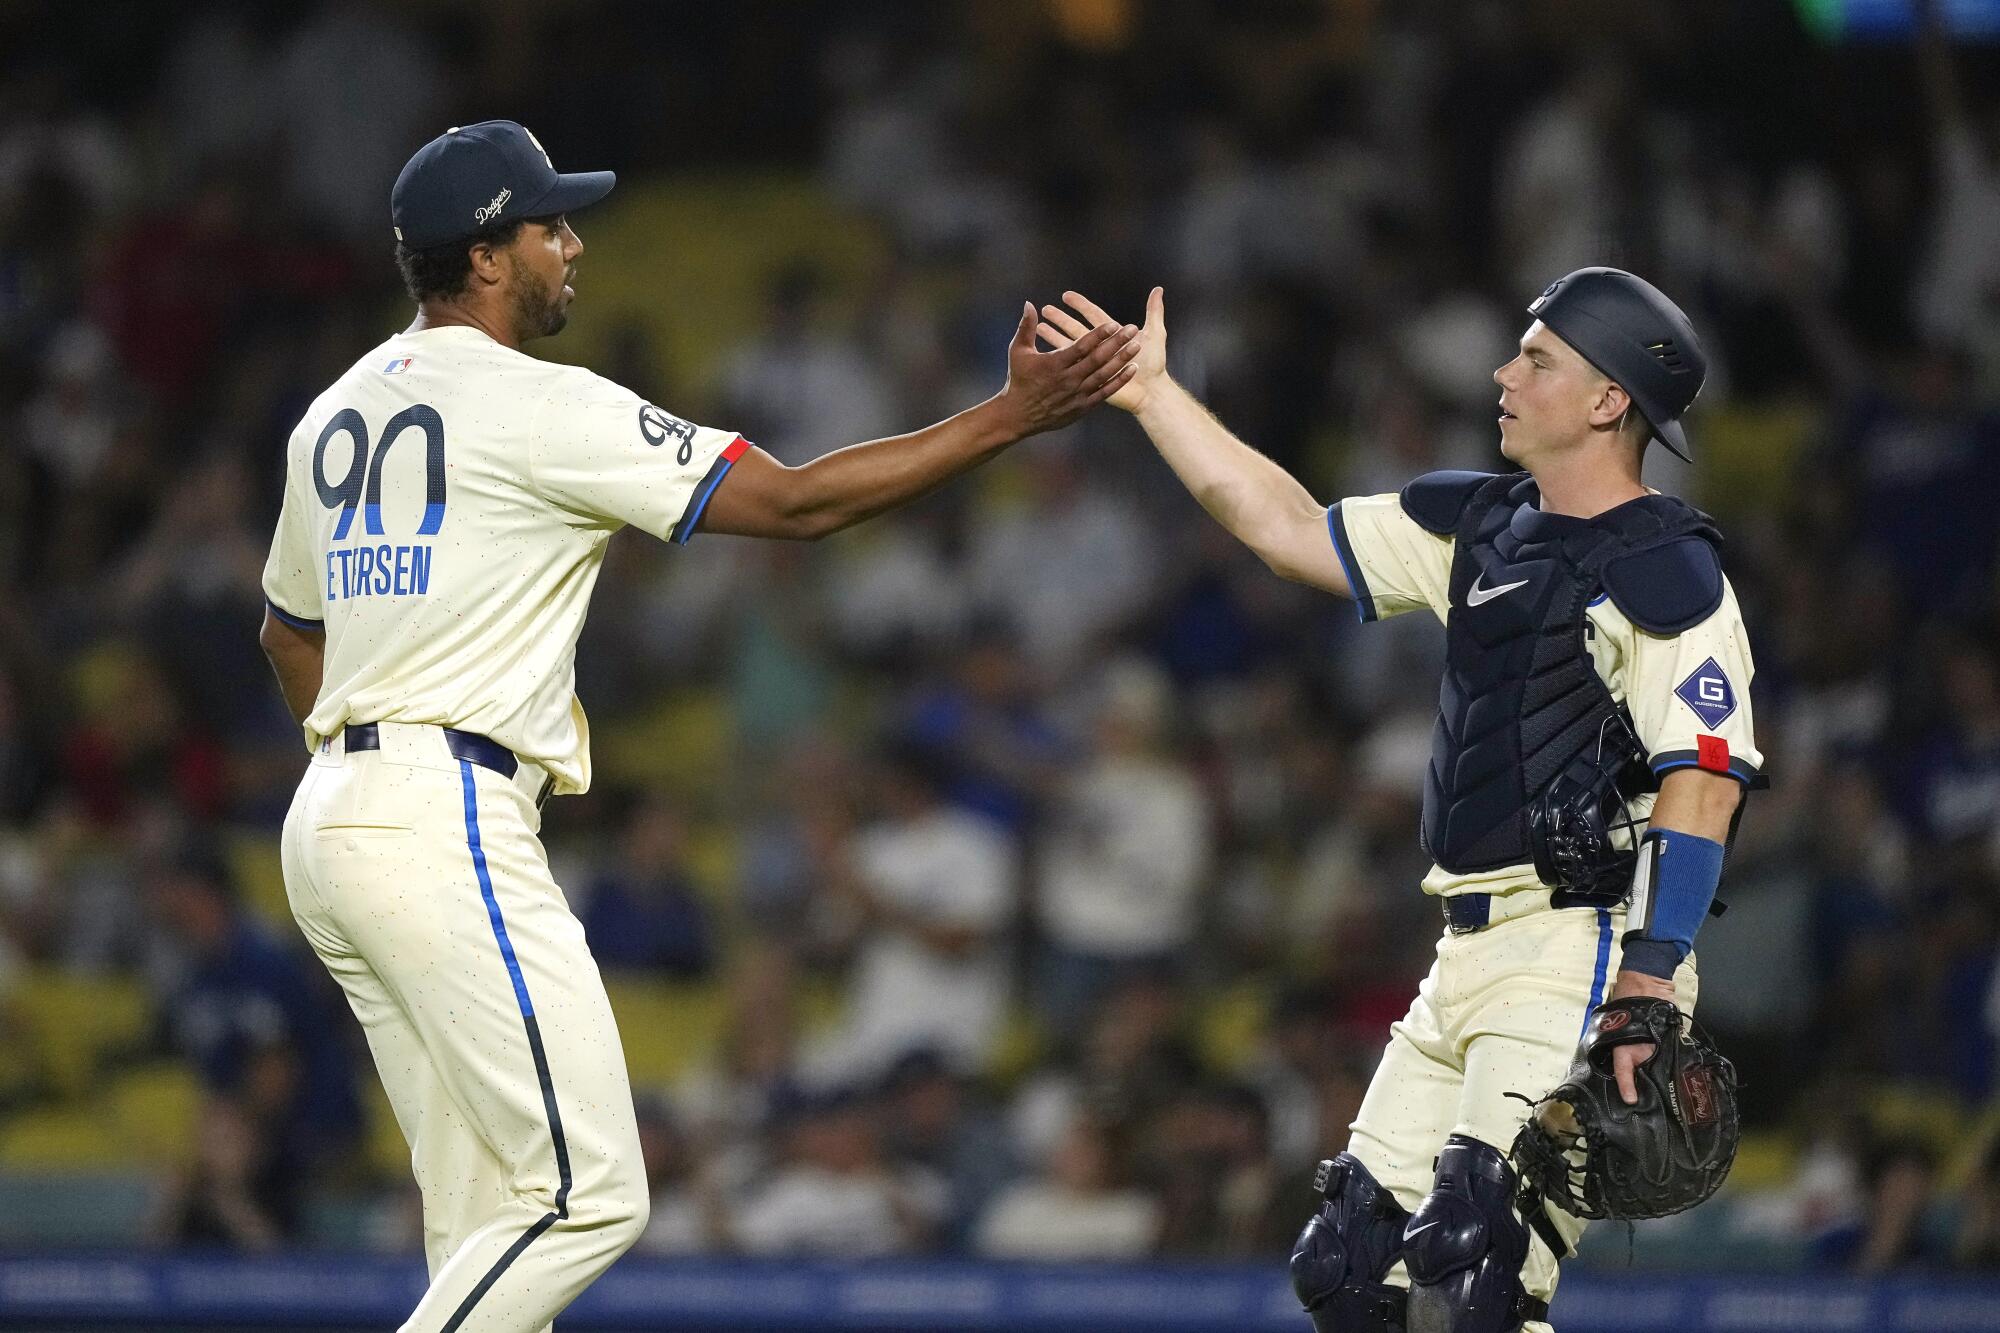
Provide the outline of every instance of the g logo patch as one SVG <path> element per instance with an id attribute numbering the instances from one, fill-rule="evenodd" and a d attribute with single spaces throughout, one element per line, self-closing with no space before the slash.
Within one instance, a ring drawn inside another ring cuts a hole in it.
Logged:
<path id="1" fill-rule="evenodd" d="M 685 465 L 691 460 L 695 427 L 692 423 L 676 417 L 649 403 L 641 406 L 638 413 L 639 432 L 650 446 L 659 447 L 671 438 L 680 440 L 677 456 L 678 463 Z"/>
<path id="2" fill-rule="evenodd" d="M 1737 704 L 1732 687 L 1726 675 L 1713 657 L 1709 657 L 1675 688 L 1675 695 L 1694 712 L 1710 730 L 1714 730 L 1736 710 Z"/>

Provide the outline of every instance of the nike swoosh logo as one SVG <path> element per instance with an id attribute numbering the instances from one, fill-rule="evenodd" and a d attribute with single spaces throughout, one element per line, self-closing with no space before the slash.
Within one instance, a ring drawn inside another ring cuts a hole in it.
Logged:
<path id="1" fill-rule="evenodd" d="M 1468 605 L 1476 607 L 1515 589 L 1525 586 L 1530 580 L 1522 580 L 1492 588 L 1482 588 L 1480 584 L 1482 577 L 1475 580 L 1467 595 Z"/>

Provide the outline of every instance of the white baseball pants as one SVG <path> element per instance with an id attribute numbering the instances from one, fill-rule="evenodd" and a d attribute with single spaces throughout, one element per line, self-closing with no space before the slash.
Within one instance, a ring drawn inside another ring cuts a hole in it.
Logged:
<path id="1" fill-rule="evenodd" d="M 1353 1125 L 1349 1149 L 1404 1208 L 1413 1210 L 1433 1188 L 1435 1159 L 1450 1134 L 1471 1135 L 1507 1154 L 1529 1108 L 1509 1092 L 1536 1099 L 1553 1089 L 1567 1073 L 1589 1013 L 1607 996 L 1618 970 L 1624 922 L 1623 910 L 1550 909 L 1546 889 L 1525 889 L 1493 898 L 1492 924 L 1471 933 L 1442 935 L 1434 964 L 1405 1018 L 1392 1025 L 1390 1040 Z M 1530 1296 L 1551 1300 L 1558 1279 L 1556 1257 L 1532 1230 L 1522 1281 Z M 1677 1003 L 1692 1015 L 1698 984 L 1692 954 L 1676 974 Z M 1552 1207 L 1548 1215 L 1573 1249 L 1586 1224 Z M 1407 1273 L 1399 1262 L 1388 1280 L 1407 1286 Z M 1529 1322 L 1523 1333 L 1550 1333 L 1547 1323 Z"/>
<path id="2" fill-rule="evenodd" d="M 552 877 L 538 837 L 540 768 L 524 762 L 514 779 L 453 756 L 440 728 L 383 723 L 379 749 L 347 753 L 337 736 L 312 760 L 285 821 L 282 864 L 293 914 L 359 1017 L 410 1155 L 422 1196 L 430 1287 L 402 1328 L 405 1333 L 532 1333 L 543 1328 L 637 1239 L 647 1221 L 648 1199 L 630 1089 L 618 1031 L 582 929 Z"/>

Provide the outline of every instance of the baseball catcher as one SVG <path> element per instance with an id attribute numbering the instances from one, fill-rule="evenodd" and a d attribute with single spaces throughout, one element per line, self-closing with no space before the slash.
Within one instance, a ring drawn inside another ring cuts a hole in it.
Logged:
<path id="1" fill-rule="evenodd" d="M 1737 1142 L 1732 1070 L 1682 1019 L 1697 1003 L 1696 932 L 1711 911 L 1743 790 L 1763 784 L 1747 696 L 1753 668 L 1740 611 L 1721 565 L 1721 534 L 1706 514 L 1645 484 L 1641 466 L 1652 443 L 1690 459 L 1684 415 L 1703 385 L 1708 359 L 1686 314 L 1652 284 L 1621 270 L 1587 267 L 1556 280 L 1533 304 L 1516 354 L 1497 369 L 1500 449 L 1514 472 L 1430 472 L 1393 492 L 1320 503 L 1281 468 L 1233 435 L 1167 373 L 1164 293 L 1151 294 L 1135 376 L 1109 400 L 1129 412 L 1203 507 L 1283 576 L 1351 598 L 1363 623 L 1423 611 L 1442 622 L 1446 656 L 1419 833 L 1433 867 L 1422 883 L 1444 917 L 1435 965 L 1390 1037 L 1343 1152 L 1322 1170 L 1319 1206 L 1292 1253 L 1293 1285 L 1319 1333 L 1545 1333 L 1558 1270 L 1589 1218 L 1654 1216 L 1693 1206 L 1721 1183 Z M 1083 295 L 1066 293 L 1066 307 L 1044 307 L 1040 335 L 1059 349 L 1116 322 Z"/>

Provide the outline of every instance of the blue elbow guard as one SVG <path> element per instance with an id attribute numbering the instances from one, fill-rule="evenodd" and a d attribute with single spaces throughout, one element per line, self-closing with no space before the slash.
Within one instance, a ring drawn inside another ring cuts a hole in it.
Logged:
<path id="1" fill-rule="evenodd" d="M 1713 905 L 1726 853 L 1722 843 L 1675 830 L 1653 829 L 1641 841 L 1633 882 L 1624 941 L 1628 949 L 1640 941 L 1673 946 L 1676 964 L 1692 950 L 1695 935 Z M 1643 957 L 1659 951 L 1642 949 L 1636 952 Z"/>

